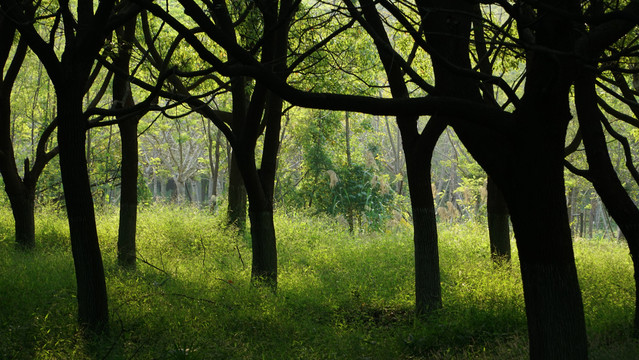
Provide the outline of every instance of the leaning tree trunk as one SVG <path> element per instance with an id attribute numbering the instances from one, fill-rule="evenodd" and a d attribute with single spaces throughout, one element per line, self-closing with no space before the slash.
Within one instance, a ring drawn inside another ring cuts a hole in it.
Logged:
<path id="1" fill-rule="evenodd" d="M 575 84 L 575 100 L 589 167 L 588 178 L 594 186 L 610 214 L 616 222 L 627 241 L 634 268 L 635 296 L 634 335 L 639 337 L 639 210 L 619 179 L 610 158 L 607 146 L 607 141 L 601 125 L 601 121 L 607 121 L 597 105 L 598 99 L 595 88 L 594 75 L 585 73 L 584 78 L 580 78 Z"/>
<path id="2" fill-rule="evenodd" d="M 492 179 L 488 176 L 487 187 L 487 216 L 489 232 L 491 257 L 495 264 L 501 264 L 505 262 L 509 262 L 511 258 L 511 252 L 508 208 L 501 192 Z"/>
<path id="3" fill-rule="evenodd" d="M 69 225 L 72 251 L 76 274 L 79 321 L 82 328 L 98 333 L 108 330 L 108 308 L 107 295 L 103 265 L 99 244 L 85 151 L 86 127 L 82 111 L 82 86 L 67 84 L 57 88 L 59 126 L 58 131 L 58 138 L 61 174 Z"/>

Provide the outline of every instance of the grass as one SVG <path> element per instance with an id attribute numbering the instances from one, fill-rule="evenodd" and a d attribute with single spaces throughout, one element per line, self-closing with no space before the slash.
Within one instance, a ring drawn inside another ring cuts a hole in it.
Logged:
<path id="1" fill-rule="evenodd" d="M 156 205 L 140 210 L 138 236 L 140 261 L 136 272 L 124 272 L 116 266 L 117 211 L 110 209 L 98 212 L 98 223 L 107 279 L 111 315 L 110 336 L 89 342 L 82 340 L 76 325 L 75 283 L 66 222 L 61 213 L 50 209 L 39 210 L 36 223 L 38 248 L 32 255 L 14 251 L 9 210 L 0 209 L 0 359 L 441 359 L 527 359 L 526 323 L 516 252 L 512 266 L 494 267 L 488 255 L 486 228 L 477 224 L 443 225 L 440 231 L 440 251 L 444 308 L 423 321 L 413 315 L 412 239 L 409 228 L 380 233 L 352 235 L 334 220 L 281 211 L 276 216 L 280 270 L 278 294 L 250 285 L 250 240 L 223 226 L 223 219 L 193 208 Z M 639 346 L 630 337 L 634 297 L 631 261 L 625 246 L 613 240 L 576 240 L 575 248 L 584 301 L 592 359 L 639 359 Z"/>

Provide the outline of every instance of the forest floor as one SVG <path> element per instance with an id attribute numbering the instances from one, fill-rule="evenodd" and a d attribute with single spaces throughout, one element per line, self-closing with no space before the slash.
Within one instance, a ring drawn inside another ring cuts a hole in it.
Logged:
<path id="1" fill-rule="evenodd" d="M 11 214 L 7 208 L 0 209 L 0 359 L 522 359 L 527 358 L 526 320 L 516 251 L 511 265 L 496 267 L 490 260 L 485 224 L 439 224 L 443 309 L 422 320 L 415 317 L 413 306 L 412 234 L 409 226 L 400 224 L 381 233 L 353 234 L 333 220 L 280 210 L 276 215 L 279 259 L 279 284 L 277 293 L 250 285 L 251 256 L 248 238 L 222 226 L 223 219 L 194 208 L 156 205 L 141 209 L 139 217 L 137 271 L 122 271 L 116 265 L 117 211 L 111 208 L 98 212 L 98 224 L 108 286 L 110 313 L 110 335 L 91 341 L 82 340 L 76 322 L 75 281 L 66 222 L 61 211 L 40 209 L 37 216 L 37 250 L 26 254 L 13 249 Z M 575 250 L 585 308 L 591 359 L 639 359 L 639 344 L 630 337 L 634 297 L 632 265 L 625 243 L 604 239 L 576 239 Z"/>

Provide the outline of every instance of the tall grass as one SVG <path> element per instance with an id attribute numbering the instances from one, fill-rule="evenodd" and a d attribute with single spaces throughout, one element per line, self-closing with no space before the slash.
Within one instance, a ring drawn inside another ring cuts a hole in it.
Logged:
<path id="1" fill-rule="evenodd" d="M 412 310 L 414 291 L 412 236 L 409 227 L 370 234 L 349 234 L 347 229 L 331 218 L 313 217 L 294 211 L 280 211 L 276 215 L 280 271 L 278 293 L 250 285 L 250 240 L 225 224 L 224 219 L 190 207 L 155 205 L 140 210 L 138 234 L 138 269 L 133 272 L 122 271 L 116 266 L 117 210 L 106 208 L 98 212 L 99 233 L 107 277 L 111 316 L 110 336 L 86 343 L 79 335 L 76 324 L 75 283 L 66 222 L 61 212 L 44 209 L 37 214 L 37 251 L 29 255 L 14 250 L 9 211 L 1 208 L 0 232 L 0 358 L 19 359 L 335 359 L 518 359 L 527 357 L 526 321 L 516 252 L 511 266 L 495 267 L 490 260 L 486 227 L 477 224 L 445 225 L 440 228 L 440 259 L 444 308 L 426 319 L 416 319 Z M 638 359 L 639 347 L 630 337 L 634 295 L 631 261 L 625 245 L 617 242 L 576 240 L 575 247 L 593 359 Z"/>

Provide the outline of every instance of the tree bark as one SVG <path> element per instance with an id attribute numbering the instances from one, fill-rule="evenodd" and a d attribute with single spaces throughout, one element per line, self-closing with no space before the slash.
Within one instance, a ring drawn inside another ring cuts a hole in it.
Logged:
<path id="1" fill-rule="evenodd" d="M 347 160 L 347 165 L 349 168 L 352 164 L 351 154 L 350 137 L 350 123 L 349 112 L 345 112 L 345 141 Z"/>
<path id="2" fill-rule="evenodd" d="M 495 264 L 501 264 L 505 262 L 509 262 L 511 258 L 511 254 L 509 222 L 508 208 L 501 192 L 492 179 L 488 176 L 487 187 L 487 215 L 489 231 L 491 258 Z"/>
<path id="3" fill-rule="evenodd" d="M 28 160 L 25 164 L 25 174 L 21 179 L 16 165 L 14 152 L 10 134 L 10 96 L 3 97 L 3 91 L 0 91 L 0 171 L 4 183 L 5 191 L 8 197 L 11 207 L 14 219 L 15 238 L 16 246 L 20 249 L 24 250 L 33 249 L 35 246 L 35 228 L 34 217 L 35 195 L 35 187 L 36 183 L 31 175 L 28 163 Z"/>

